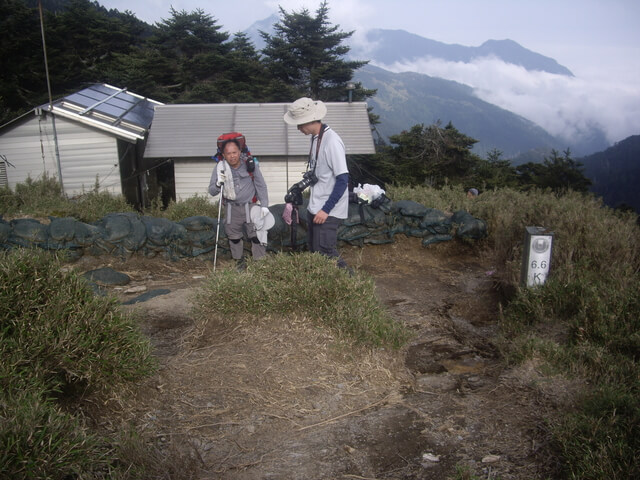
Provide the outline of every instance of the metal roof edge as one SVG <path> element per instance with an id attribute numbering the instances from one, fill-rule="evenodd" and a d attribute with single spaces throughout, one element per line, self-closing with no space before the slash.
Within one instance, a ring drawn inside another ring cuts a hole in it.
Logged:
<path id="1" fill-rule="evenodd" d="M 72 119 L 84 124 L 91 126 L 103 131 L 115 134 L 117 136 L 126 140 L 136 141 L 137 140 L 144 140 L 145 136 L 136 134 L 117 127 L 112 126 L 100 121 L 92 119 L 92 118 L 67 111 L 56 106 L 54 106 L 52 112 L 53 113 L 69 119 Z"/>
<path id="2" fill-rule="evenodd" d="M 19 116 L 12 119 L 2 125 L 0 125 L 0 130 L 2 130 L 14 123 L 16 123 L 23 119 L 25 117 L 30 114 L 34 114 L 40 107 L 35 107 Z"/>

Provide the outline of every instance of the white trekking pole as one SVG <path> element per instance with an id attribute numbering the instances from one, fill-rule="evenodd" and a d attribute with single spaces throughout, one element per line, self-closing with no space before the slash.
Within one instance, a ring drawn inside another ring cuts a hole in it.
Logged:
<path id="1" fill-rule="evenodd" d="M 213 271 L 215 274 L 216 267 L 219 236 L 220 227 L 221 213 L 223 207 L 222 202 L 223 198 L 224 182 L 220 182 L 220 195 L 218 205 L 218 217 L 217 222 L 216 237 L 214 255 L 214 260 Z"/>

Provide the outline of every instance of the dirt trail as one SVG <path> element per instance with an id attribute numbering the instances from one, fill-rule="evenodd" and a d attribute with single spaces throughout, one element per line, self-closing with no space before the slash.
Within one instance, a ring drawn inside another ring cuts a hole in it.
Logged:
<path id="1" fill-rule="evenodd" d="M 110 265 L 132 276 L 134 285 L 145 285 L 148 289 L 167 288 L 172 292 L 124 308 L 138 311 L 143 331 L 150 337 L 161 364 L 160 372 L 140 386 L 134 397 L 120 400 L 122 421 L 133 423 L 166 452 L 179 452 L 193 461 L 199 479 L 431 479 L 464 478 L 458 471 L 462 468 L 480 478 L 523 479 L 540 478 L 544 467 L 540 461 L 541 418 L 563 401 L 563 391 L 550 384 L 541 388 L 541 375 L 529 364 L 514 370 L 503 368 L 494 345 L 497 328 L 498 296 L 493 286 L 491 262 L 454 241 L 425 248 L 411 238 L 391 245 L 343 248 L 343 255 L 351 265 L 375 278 L 377 293 L 394 317 L 416 332 L 411 342 L 400 352 L 347 349 L 327 331 L 311 324 L 304 316 L 240 322 L 232 328 L 213 323 L 203 332 L 194 332 L 190 309 L 193 291 L 212 268 L 210 262 L 194 261 L 176 263 L 139 259 Z M 101 259 L 78 264 L 80 271 L 96 267 Z M 185 471 L 170 478 L 192 478 Z M 122 300 L 132 297 L 119 290 Z"/>

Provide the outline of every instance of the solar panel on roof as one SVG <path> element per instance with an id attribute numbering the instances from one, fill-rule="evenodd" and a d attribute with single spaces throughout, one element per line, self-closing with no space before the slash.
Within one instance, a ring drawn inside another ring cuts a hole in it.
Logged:
<path id="1" fill-rule="evenodd" d="M 119 128 L 124 132 L 134 131 L 142 133 L 150 127 L 154 114 L 154 107 L 157 103 L 128 92 L 124 89 L 120 89 L 104 84 L 96 84 L 62 98 L 54 106 L 58 112 L 67 112 L 78 119 L 86 118 L 91 122 Z M 127 123 L 126 128 L 122 123 Z"/>

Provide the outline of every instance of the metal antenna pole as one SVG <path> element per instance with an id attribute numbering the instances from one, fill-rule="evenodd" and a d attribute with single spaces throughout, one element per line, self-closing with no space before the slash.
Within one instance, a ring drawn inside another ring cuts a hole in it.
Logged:
<path id="1" fill-rule="evenodd" d="M 51 114 L 54 142 L 56 161 L 60 186 L 63 194 L 66 196 L 64 189 L 59 151 L 57 132 L 55 122 L 55 116 L 53 112 L 52 92 L 51 89 L 48 65 L 43 16 L 42 1 L 38 0 L 38 4 L 40 20 L 42 42 L 43 46 L 44 59 L 46 78 L 49 100 L 49 109 Z"/>

